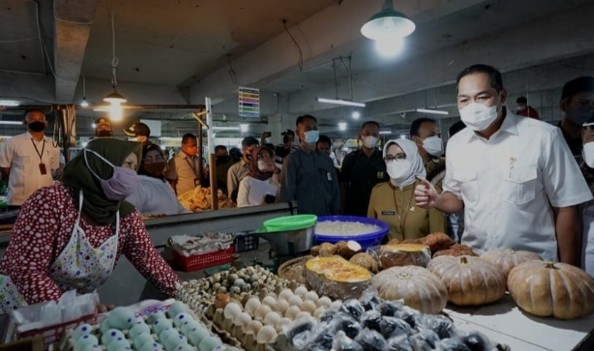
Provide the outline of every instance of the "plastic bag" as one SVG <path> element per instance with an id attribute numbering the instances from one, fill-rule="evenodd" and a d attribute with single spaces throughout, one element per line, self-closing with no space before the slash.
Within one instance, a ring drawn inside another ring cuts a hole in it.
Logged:
<path id="1" fill-rule="evenodd" d="M 397 301 L 382 301 L 377 307 L 378 311 L 384 316 L 395 316 L 396 313 L 402 309 L 404 305 L 401 302 Z"/>
<path id="2" fill-rule="evenodd" d="M 289 341 L 295 348 L 299 350 L 303 350 L 311 341 L 314 336 L 312 331 L 316 328 L 317 324 L 313 320 L 306 318 L 294 321 L 289 327 L 284 327 L 285 335 Z"/>
<path id="3" fill-rule="evenodd" d="M 404 308 L 399 309 L 394 313 L 394 317 L 401 319 L 408 323 L 412 329 L 417 328 L 417 316 L 420 316 L 419 312 L 413 309 L 406 307 L 402 307 Z"/>
<path id="4" fill-rule="evenodd" d="M 407 334 L 403 334 L 387 339 L 386 350 L 389 351 L 414 351 L 412 347 L 409 342 Z"/>
<path id="5" fill-rule="evenodd" d="M 403 336 L 407 337 L 414 332 L 410 325 L 404 321 L 400 319 L 395 317 L 383 316 L 379 322 L 379 326 L 381 334 L 386 338 L 390 338 L 394 337 Z"/>
<path id="6" fill-rule="evenodd" d="M 361 325 L 366 328 L 378 331 L 380 331 L 380 322 L 382 318 L 382 316 L 379 311 L 374 310 L 370 310 L 365 312 L 360 316 L 359 320 Z"/>
<path id="7" fill-rule="evenodd" d="M 332 351 L 363 351 L 363 347 L 358 343 L 352 339 L 347 336 L 343 331 L 338 331 L 332 345 Z"/>
<path id="8" fill-rule="evenodd" d="M 472 351 L 494 351 L 498 348 L 490 341 L 488 337 L 481 333 L 477 331 L 466 333 L 460 337 L 463 343 Z"/>
<path id="9" fill-rule="evenodd" d="M 377 308 L 381 302 L 381 300 L 378 296 L 378 292 L 376 288 L 370 288 L 363 292 L 363 293 L 359 300 L 366 311 L 378 309 Z"/>
<path id="10" fill-rule="evenodd" d="M 344 301 L 339 311 L 350 314 L 352 317 L 358 320 L 361 315 L 365 312 L 365 309 L 359 300 L 354 299 L 350 299 L 345 301 Z"/>
<path id="11" fill-rule="evenodd" d="M 412 265 L 426 267 L 431 259 L 431 252 L 429 247 L 423 244 L 407 243 L 402 243 L 400 244 L 389 244 L 368 249 L 367 252 L 379 261 L 383 271 L 384 270 L 391 267 Z"/>
<path id="12" fill-rule="evenodd" d="M 386 349 L 386 344 L 387 344 L 385 339 L 379 332 L 365 328 L 359 334 L 354 340 L 359 343 L 362 347 L 364 351 L 382 351 Z"/>
<path id="13" fill-rule="evenodd" d="M 334 317 L 330 323 L 331 330 L 334 330 L 335 332 L 342 331 L 350 338 L 353 339 L 358 335 L 362 328 L 359 322 L 349 314 L 342 312 L 338 312 L 340 313 L 335 314 Z"/>
<path id="14" fill-rule="evenodd" d="M 424 315 L 420 314 L 415 317 L 415 321 L 418 329 L 428 329 L 434 331 L 438 335 L 440 339 L 452 338 L 458 335 L 458 332 L 453 323 L 450 319 L 444 316 L 438 315 Z"/>
<path id="15" fill-rule="evenodd" d="M 414 351 L 429 351 L 434 350 L 436 345 L 439 341 L 439 336 L 434 332 L 430 330 L 422 330 L 412 335 L 408 338 L 411 345 Z"/>
<path id="16" fill-rule="evenodd" d="M 443 351 L 471 351 L 471 349 L 466 346 L 462 341 L 461 339 L 457 338 L 447 338 L 439 341 L 436 345 L 436 350 Z"/>

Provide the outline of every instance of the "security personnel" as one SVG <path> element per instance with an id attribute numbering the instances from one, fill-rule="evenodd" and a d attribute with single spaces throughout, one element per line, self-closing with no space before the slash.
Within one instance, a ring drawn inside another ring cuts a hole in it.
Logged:
<path id="1" fill-rule="evenodd" d="M 427 173 L 426 179 L 430 182 L 435 185 L 439 192 L 441 191 L 443 178 L 445 177 L 445 158 L 440 156 L 443 156 L 443 144 L 439 127 L 437 123 L 434 119 L 423 117 L 413 121 L 410 128 L 410 139 L 417 144 L 418 150 L 423 162 L 424 167 Z"/>

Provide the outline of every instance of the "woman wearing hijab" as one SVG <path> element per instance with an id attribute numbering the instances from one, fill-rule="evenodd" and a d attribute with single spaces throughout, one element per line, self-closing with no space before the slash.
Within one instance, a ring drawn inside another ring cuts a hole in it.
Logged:
<path id="1" fill-rule="evenodd" d="M 14 226 L 9 246 L 0 263 L 0 313 L 9 311 L 21 305 L 59 299 L 64 292 L 75 288 L 79 293 L 92 292 L 108 278 L 121 254 L 125 255 L 138 271 L 168 296 L 174 296 L 180 280 L 154 248 L 139 214 L 130 203 L 123 201 L 134 189 L 138 180 L 135 170 L 141 153 L 142 144 L 114 139 L 97 139 L 92 141 L 65 167 L 62 182 L 38 190 L 24 204 Z"/>
<path id="2" fill-rule="evenodd" d="M 143 158 L 140 164 L 139 175 L 139 183 L 132 195 L 125 199 L 130 203 L 143 215 L 148 216 L 176 215 L 190 212 L 182 207 L 169 183 L 165 179 L 164 174 L 164 170 L 167 163 L 163 155 L 162 149 L 157 144 L 149 144 L 143 147 Z"/>
<path id="3" fill-rule="evenodd" d="M 373 188 L 368 209 L 368 217 L 382 220 L 390 225 L 389 238 L 401 240 L 420 238 L 434 232 L 444 232 L 446 228 L 446 219 L 444 214 L 434 209 L 427 210 L 415 206 L 414 191 L 416 185 L 422 183 L 417 179 L 426 177 L 426 172 L 416 144 L 408 139 L 388 140 L 384 147 L 383 155 L 390 181 L 379 184 Z"/>
<path id="4" fill-rule="evenodd" d="M 249 166 L 249 173 L 240 183 L 238 192 L 237 203 L 238 207 L 256 206 L 268 203 L 274 203 L 278 193 L 280 185 L 273 175 L 275 171 L 274 154 L 272 150 L 265 147 L 257 147 L 252 153 L 252 157 Z"/>

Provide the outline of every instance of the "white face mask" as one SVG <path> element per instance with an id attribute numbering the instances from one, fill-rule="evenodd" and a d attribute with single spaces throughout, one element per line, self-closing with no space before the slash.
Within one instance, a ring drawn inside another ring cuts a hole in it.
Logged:
<path id="1" fill-rule="evenodd" d="M 582 154 L 583 159 L 587 166 L 594 169 L 594 142 L 589 142 L 583 145 Z"/>
<path id="2" fill-rule="evenodd" d="M 497 118 L 498 114 L 497 109 L 497 104 L 491 106 L 487 106 L 483 104 L 472 102 L 463 108 L 459 110 L 460 115 L 461 119 L 465 125 L 478 132 L 486 130 Z"/>
<path id="3" fill-rule="evenodd" d="M 271 167 L 269 167 L 269 165 L 266 161 L 262 160 L 258 160 L 257 165 L 258 163 L 258 169 L 262 172 L 272 171 Z"/>
<path id="4" fill-rule="evenodd" d="M 377 137 L 369 135 L 371 136 L 366 136 L 362 139 L 363 143 L 363 146 L 367 148 L 372 149 L 376 148 L 378 139 Z"/>
<path id="5" fill-rule="evenodd" d="M 313 131 L 308 131 L 304 133 L 305 140 L 305 144 L 306 143 L 310 145 L 315 145 L 319 139 L 319 131 L 315 130 L 311 130 Z"/>
<path id="6" fill-rule="evenodd" d="M 433 156 L 437 157 L 442 155 L 443 151 L 443 146 L 442 139 L 437 136 L 432 136 L 423 140 L 423 147 L 426 151 L 428 153 Z"/>
<path id="7" fill-rule="evenodd" d="M 412 172 L 412 165 L 410 161 L 406 159 L 402 160 L 398 160 L 390 161 L 386 164 L 387 172 L 390 178 L 391 183 L 396 186 L 400 185 L 404 181 L 411 177 L 410 176 Z"/>

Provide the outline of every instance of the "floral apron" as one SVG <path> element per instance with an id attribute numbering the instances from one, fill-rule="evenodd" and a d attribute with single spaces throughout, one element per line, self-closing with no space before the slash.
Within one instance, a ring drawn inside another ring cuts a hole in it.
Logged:
<path id="1" fill-rule="evenodd" d="M 116 225 L 115 234 L 109 238 L 97 248 L 94 248 L 88 240 L 80 224 L 83 200 L 83 194 L 80 190 L 79 197 L 79 209 L 77 218 L 72 231 L 70 240 L 59 256 L 50 267 L 48 274 L 51 279 L 64 291 L 75 289 L 80 293 L 86 293 L 91 292 L 106 281 L 112 272 L 116 261 L 119 232 L 119 211 L 116 215 Z M 24 298 L 19 292 L 9 276 L 0 275 L 0 314 L 7 313 L 20 306 L 26 305 Z"/>

